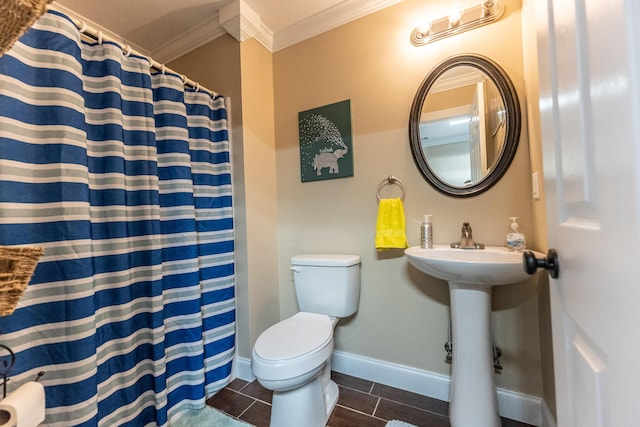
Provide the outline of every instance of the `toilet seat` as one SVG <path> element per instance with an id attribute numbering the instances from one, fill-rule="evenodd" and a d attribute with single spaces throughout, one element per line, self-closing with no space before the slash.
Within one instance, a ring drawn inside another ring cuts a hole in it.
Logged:
<path id="1" fill-rule="evenodd" d="M 260 335 L 255 344 L 256 353 L 265 360 L 285 360 L 302 356 L 317 350 L 325 344 L 327 340 L 332 338 L 333 332 L 330 318 L 326 315 L 313 313 L 300 312 L 270 327 Z"/>
<path id="2" fill-rule="evenodd" d="M 252 368 L 257 378 L 268 380 L 281 380 L 293 378 L 307 373 L 323 365 L 331 355 L 333 348 L 333 329 L 331 320 L 329 316 L 322 314 L 299 312 L 293 316 L 278 323 L 265 330 L 258 338 L 254 346 L 252 358 Z"/>

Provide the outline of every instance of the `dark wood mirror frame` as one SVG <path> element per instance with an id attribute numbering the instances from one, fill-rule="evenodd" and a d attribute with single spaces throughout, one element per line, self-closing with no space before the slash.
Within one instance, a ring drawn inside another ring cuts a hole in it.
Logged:
<path id="1" fill-rule="evenodd" d="M 434 188 L 443 193 L 455 197 L 469 197 L 478 195 L 486 191 L 498 182 L 508 169 L 516 153 L 520 138 L 521 114 L 518 96 L 513 84 L 504 70 L 497 64 L 488 58 L 479 55 L 468 54 L 448 58 L 432 69 L 421 84 L 415 96 L 411 109 L 409 121 L 409 140 L 412 153 L 415 163 L 424 177 Z M 463 187 L 451 185 L 441 179 L 430 167 L 421 145 L 420 126 L 420 121 L 424 103 L 430 89 L 439 77 L 448 70 L 460 66 L 467 66 L 475 68 L 484 73 L 494 82 L 501 96 L 506 112 L 506 125 L 505 140 L 501 152 L 491 170 L 486 176 L 476 183 Z"/>

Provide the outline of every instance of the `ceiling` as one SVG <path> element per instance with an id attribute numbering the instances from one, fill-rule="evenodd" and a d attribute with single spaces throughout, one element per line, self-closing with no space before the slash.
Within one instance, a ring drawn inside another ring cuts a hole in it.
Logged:
<path id="1" fill-rule="evenodd" d="M 168 62 L 228 32 L 240 41 L 253 36 L 268 49 L 274 52 L 394 4 L 402 0 L 178 0 L 56 0 L 54 4 L 62 11 L 83 18 L 92 26 L 128 43 L 136 50 L 149 56 L 162 63 Z M 230 20 L 225 22 L 230 15 Z"/>

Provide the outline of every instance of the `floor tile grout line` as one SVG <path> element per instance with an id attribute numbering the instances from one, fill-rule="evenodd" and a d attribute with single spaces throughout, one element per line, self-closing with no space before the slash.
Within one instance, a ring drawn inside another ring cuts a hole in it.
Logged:
<path id="1" fill-rule="evenodd" d="M 399 400 L 395 400 L 391 398 L 381 396 L 377 394 L 372 394 L 375 382 L 368 393 L 361 390 L 350 387 L 345 385 L 337 384 L 341 387 L 354 391 L 372 396 L 378 398 L 378 402 L 376 405 L 376 409 L 382 399 L 414 409 L 422 411 L 434 415 L 447 417 L 449 415 L 446 413 L 442 413 L 427 409 L 404 402 Z"/>
<path id="2" fill-rule="evenodd" d="M 340 404 L 335 405 L 338 406 L 344 409 L 357 413 L 364 415 L 368 417 L 383 421 L 389 421 L 385 419 L 375 415 L 366 413 L 354 408 Z"/>
<path id="3" fill-rule="evenodd" d="M 379 403 L 382 399 L 381 397 L 372 395 L 377 398 L 376 406 L 374 408 L 371 414 L 367 413 L 351 407 L 340 404 L 335 404 L 345 409 L 354 412 L 385 422 L 389 421 L 376 415 L 375 414 Z M 267 402 L 241 392 L 237 390 L 229 389 L 235 393 L 249 398 L 253 400 L 238 416 L 233 418 L 235 418 L 241 421 L 241 417 L 257 402 L 261 402 L 271 407 L 271 404 Z"/>
<path id="4" fill-rule="evenodd" d="M 378 395 L 377 397 L 377 401 L 375 406 L 373 410 L 371 415 L 374 416 L 375 416 L 377 410 L 380 403 L 381 399 Z"/>
<path id="5" fill-rule="evenodd" d="M 239 419 L 241 419 L 242 415 L 243 415 L 253 406 L 254 406 L 257 400 L 255 400 L 249 404 L 245 410 L 240 413 L 236 418 Z"/>
<path id="6" fill-rule="evenodd" d="M 372 413 L 373 414 L 369 414 L 347 406 L 338 404 L 338 406 L 351 410 L 355 412 L 363 414 L 384 421 L 389 421 L 385 419 L 375 415 L 376 412 L 382 400 L 385 400 L 391 402 L 426 413 L 430 415 L 441 417 L 448 417 L 448 414 L 444 414 L 409 404 L 408 403 L 381 396 L 377 394 L 373 394 L 373 390 L 376 384 L 377 383 L 373 382 L 368 393 L 361 390 L 357 389 L 344 385 L 339 384 L 341 387 L 355 391 L 360 393 L 367 394 L 373 397 L 377 398 L 377 401 Z"/>
<path id="7" fill-rule="evenodd" d="M 375 386 L 375 382 L 372 382 L 371 386 L 369 390 L 368 394 L 372 394 L 373 390 Z"/>
<path id="8" fill-rule="evenodd" d="M 247 382 L 245 382 L 247 383 L 243 385 L 240 389 L 234 391 L 238 391 L 239 392 L 243 390 L 248 387 L 251 383 Z M 227 387 L 228 389 L 228 386 Z"/>
<path id="9" fill-rule="evenodd" d="M 373 394 L 383 400 L 384 399 L 388 401 L 396 403 L 412 408 L 427 412 L 431 414 L 442 416 L 448 416 L 448 413 L 440 413 L 433 410 L 427 409 L 405 402 L 397 400 L 387 397 L 381 396 L 378 394 Z M 418 395 L 427 399 L 431 399 L 435 401 L 439 401 L 441 400 L 422 395 Z M 449 403 L 445 401 L 440 401 L 442 402 Z M 374 387 L 375 385 L 377 383 L 374 383 Z M 383 383 L 379 385 L 384 385 Z M 373 392 L 373 386 L 372 389 Z"/>
<path id="10" fill-rule="evenodd" d="M 436 412 L 433 410 L 431 410 L 416 406 L 398 401 L 384 397 L 380 397 L 379 396 L 380 400 L 385 400 L 394 403 L 398 404 L 417 410 L 428 413 L 429 414 L 438 416 L 443 417 L 448 417 L 448 413 L 442 413 Z"/>
<path id="11" fill-rule="evenodd" d="M 376 383 L 372 383 L 369 393 L 366 393 L 361 390 L 356 389 L 343 385 L 340 386 L 351 390 L 372 396 L 378 398 L 373 412 L 370 416 L 380 419 L 374 415 L 381 401 L 384 400 L 398 404 L 433 415 L 445 417 L 449 414 L 445 414 L 413 405 L 408 403 L 377 395 L 372 393 Z M 271 406 L 271 403 L 242 392 L 250 383 L 238 390 L 228 389 L 238 394 L 263 403 L 267 405 Z M 341 405 L 340 406 L 366 415 L 370 415 L 356 409 Z"/>
<path id="12" fill-rule="evenodd" d="M 240 391 L 229 389 L 232 391 L 233 391 L 238 394 L 249 398 L 254 400 L 265 404 L 271 406 L 271 403 L 269 402 L 256 397 L 242 392 Z"/>

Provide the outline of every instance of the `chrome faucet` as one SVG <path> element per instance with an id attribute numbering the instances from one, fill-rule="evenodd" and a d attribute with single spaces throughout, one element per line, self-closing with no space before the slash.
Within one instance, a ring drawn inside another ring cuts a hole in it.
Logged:
<path id="1" fill-rule="evenodd" d="M 462 226 L 461 240 L 459 242 L 455 242 L 451 243 L 451 248 L 468 249 L 484 249 L 486 245 L 479 243 L 475 243 L 472 238 L 472 230 L 470 226 L 469 222 L 464 222 Z"/>

